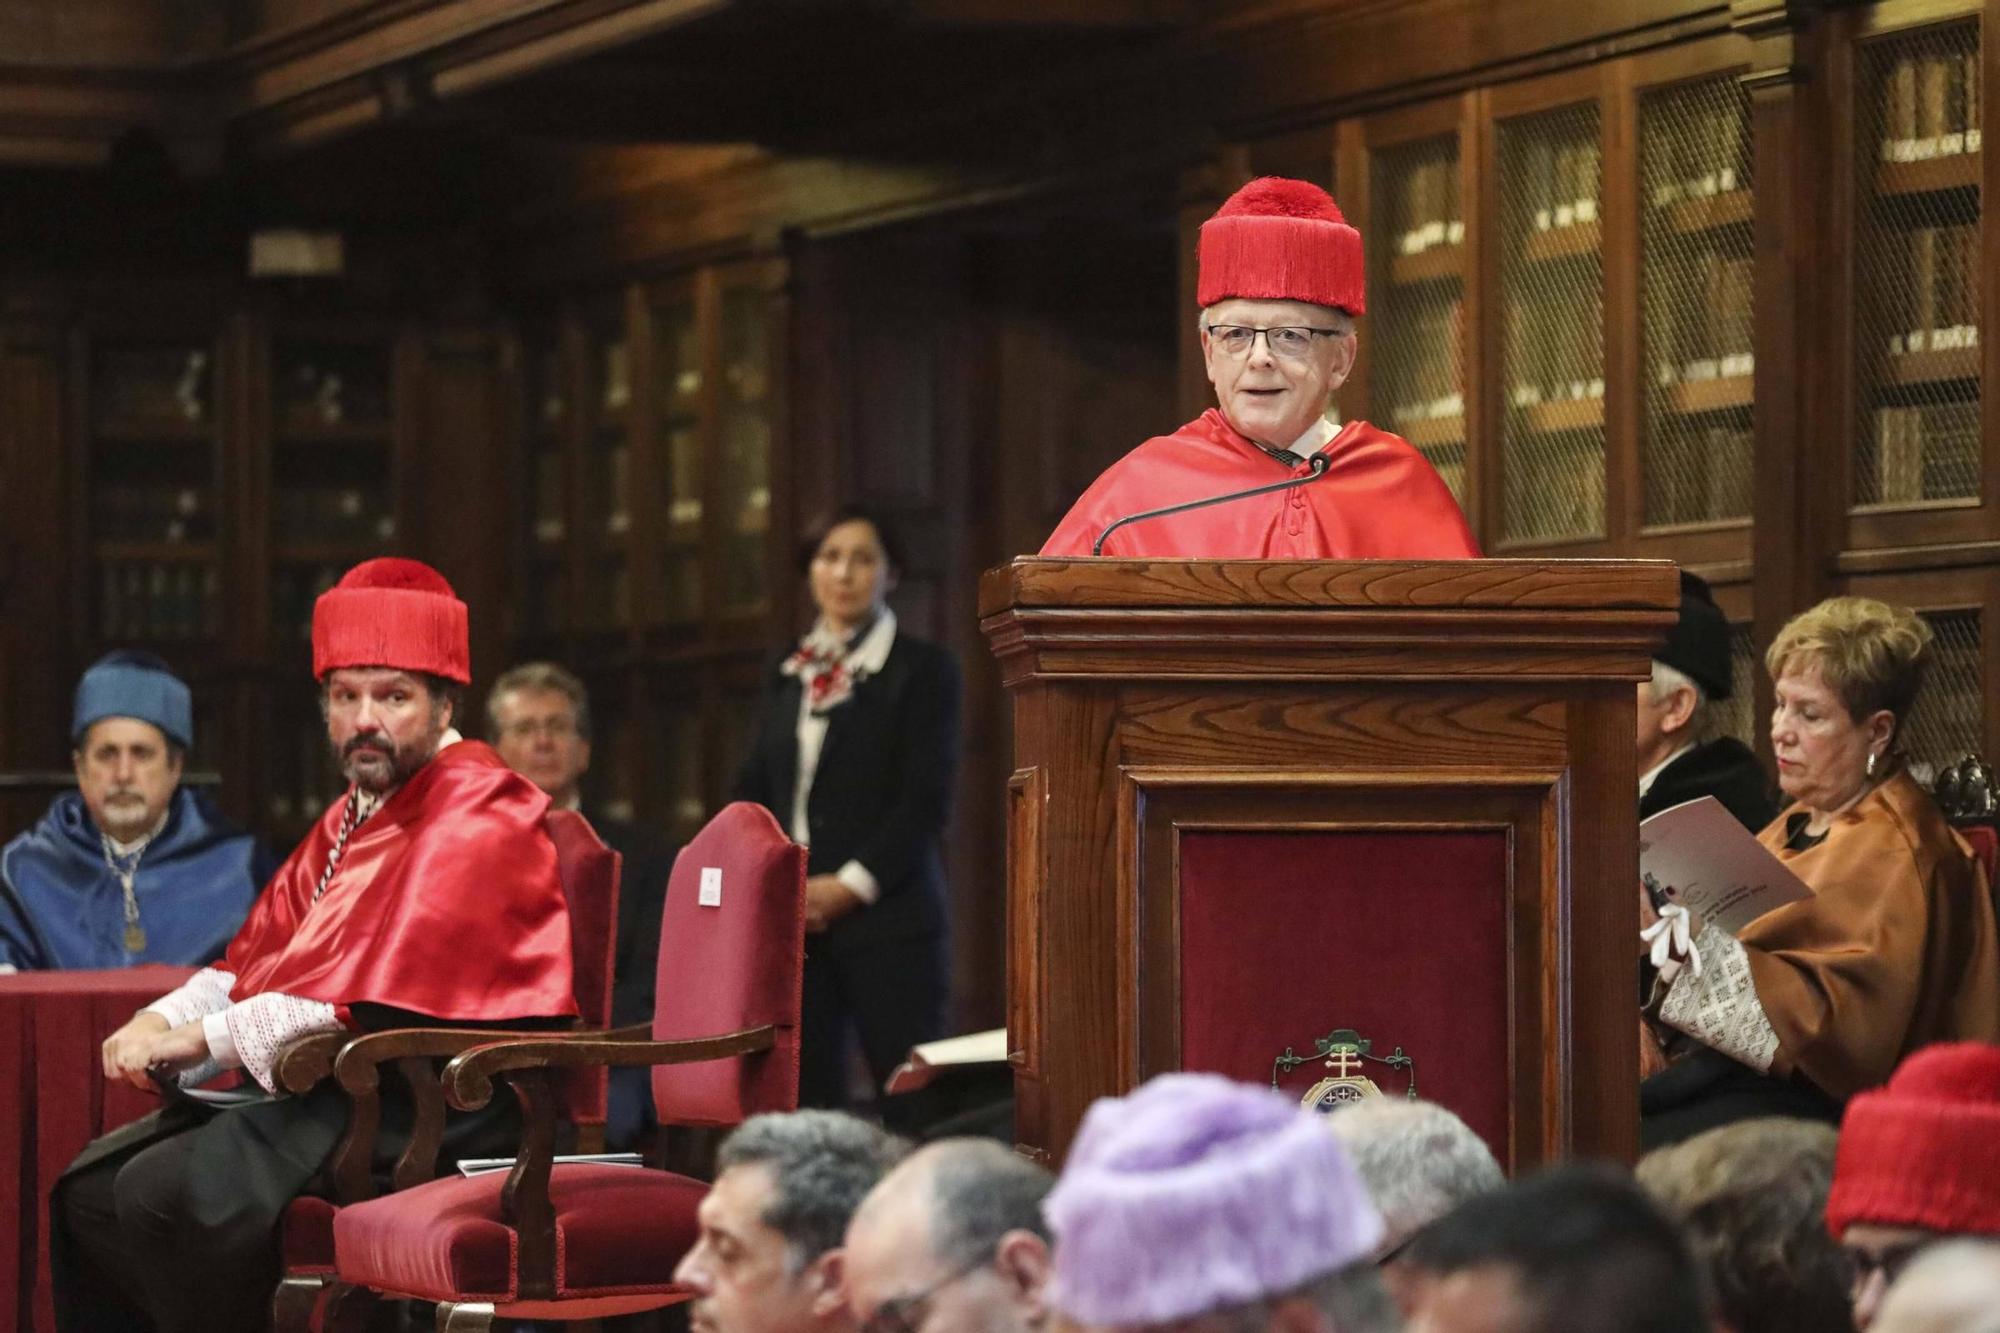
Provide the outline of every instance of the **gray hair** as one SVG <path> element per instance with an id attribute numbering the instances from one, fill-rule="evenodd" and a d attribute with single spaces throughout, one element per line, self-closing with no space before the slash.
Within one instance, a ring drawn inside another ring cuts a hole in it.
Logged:
<path id="1" fill-rule="evenodd" d="M 1651 663 L 1651 675 L 1648 685 L 1648 700 L 1655 705 L 1662 703 L 1669 695 L 1684 687 L 1693 692 L 1695 704 L 1683 732 L 1691 739 L 1703 739 L 1709 722 L 1709 700 L 1706 690 L 1684 672 L 1655 658 Z"/>
<path id="2" fill-rule="evenodd" d="M 497 737 L 501 728 L 498 713 L 499 701 L 509 693 L 525 690 L 556 692 L 568 698 L 572 706 L 575 731 L 578 737 L 586 742 L 591 739 L 591 714 L 587 689 L 579 677 L 560 665 L 544 661 L 533 661 L 513 667 L 499 677 L 489 691 L 485 704 L 488 735 Z"/>
<path id="3" fill-rule="evenodd" d="M 1487 1145 L 1454 1113 L 1433 1102 L 1377 1097 L 1328 1115 L 1327 1127 L 1346 1148 L 1386 1226 L 1383 1250 L 1394 1249 L 1423 1227 L 1469 1199 L 1504 1187 L 1505 1176 Z"/>
<path id="4" fill-rule="evenodd" d="M 907 1151 L 907 1142 L 849 1114 L 820 1109 L 751 1116 L 721 1144 L 717 1158 L 717 1172 L 736 1167 L 763 1166 L 773 1178 L 773 1195 L 761 1220 L 786 1239 L 789 1270 L 796 1272 L 840 1245 L 850 1218 L 865 1195 Z"/>
<path id="5" fill-rule="evenodd" d="M 1011 1231 L 1026 1230 L 1048 1242 L 1052 1235 L 1040 1205 L 1056 1181 L 1049 1171 L 990 1139 L 949 1139 L 925 1148 L 922 1155 L 933 1159 L 930 1180 L 931 1249 L 947 1270 L 969 1270 L 993 1256 L 1002 1237 Z"/>

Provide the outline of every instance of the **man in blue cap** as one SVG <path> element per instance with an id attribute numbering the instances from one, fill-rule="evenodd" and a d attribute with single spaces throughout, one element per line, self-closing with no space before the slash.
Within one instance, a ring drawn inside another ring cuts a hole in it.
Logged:
<path id="1" fill-rule="evenodd" d="M 119 968 L 144 963 L 195 965 L 217 958 L 241 924 L 276 862 L 254 837 L 231 826 L 207 797 L 179 784 L 193 732 L 190 689 L 158 657 L 141 651 L 110 652 L 85 672 L 76 690 L 72 730 L 77 790 L 59 795 L 41 821 L 0 850 L 0 970 Z"/>

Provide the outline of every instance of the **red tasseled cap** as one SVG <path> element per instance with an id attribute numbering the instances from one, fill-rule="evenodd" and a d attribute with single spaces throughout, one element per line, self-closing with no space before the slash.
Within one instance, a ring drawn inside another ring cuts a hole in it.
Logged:
<path id="1" fill-rule="evenodd" d="M 1940 1232 L 2000 1235 L 2000 1046 L 1967 1042 L 1928 1046 L 1905 1059 L 1884 1087 L 1858 1094 L 1849 1102 L 1838 1143 L 1835 1169 L 1825 1213 L 1827 1226 L 1836 1240 L 1853 1223 L 1922 1228 Z"/>
<path id="2" fill-rule="evenodd" d="M 1341 309 L 1353 315 L 1365 313 L 1365 283 L 1361 238 L 1326 191 L 1309 182 L 1265 176 L 1250 182 L 1230 197 L 1200 229 L 1198 304 L 1204 308 L 1230 298 L 1294 300 Z"/>
<path id="3" fill-rule="evenodd" d="M 445 578 L 432 567 L 414 560 L 386 557 L 366 561 L 354 567 L 315 602 L 313 618 L 314 677 L 322 680 L 329 671 L 351 667 L 385 667 L 434 675 L 463 684 L 470 683 L 468 610 Z"/>

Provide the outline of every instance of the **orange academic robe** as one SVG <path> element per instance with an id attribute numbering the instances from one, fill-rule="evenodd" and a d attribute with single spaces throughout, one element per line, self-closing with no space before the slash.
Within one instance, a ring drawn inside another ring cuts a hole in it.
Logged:
<path id="1" fill-rule="evenodd" d="M 1365 559 L 1443 559 L 1479 557 L 1475 540 L 1450 491 L 1422 455 L 1399 437 L 1359 421 L 1347 423 L 1322 450 L 1329 467 L 1321 478 L 1299 487 L 1127 525 L 1110 536 L 1101 554 L 1128 558 Z M 1310 461 L 1288 468 L 1235 430 L 1213 407 L 1171 435 L 1147 440 L 1110 467 L 1084 492 L 1042 548 L 1043 556 L 1089 556 L 1096 538 L 1113 522 L 1131 514 L 1307 475 Z"/>
<path id="2" fill-rule="evenodd" d="M 1759 840 L 1813 889 L 1815 897 L 1773 910 L 1741 932 L 1758 997 L 1780 1041 L 1772 1073 L 1798 1072 L 1839 1099 L 1884 1082 L 1902 1057 L 1926 1043 L 1953 1040 L 2000 1041 L 2000 943 L 1989 885 L 1967 847 L 1916 781 L 1899 772 L 1834 821 L 1823 843 L 1799 852 L 1785 850 L 1787 818 L 1804 808 L 1794 805 L 1763 830 Z"/>

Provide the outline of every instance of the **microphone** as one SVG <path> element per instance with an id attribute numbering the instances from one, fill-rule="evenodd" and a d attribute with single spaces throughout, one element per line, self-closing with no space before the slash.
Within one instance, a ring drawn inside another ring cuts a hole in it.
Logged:
<path id="1" fill-rule="evenodd" d="M 1204 498 L 1128 515 L 1115 520 L 1100 533 L 1093 544 L 1092 556 L 1100 556 L 1105 542 L 1111 534 L 1123 526 L 1141 521 L 1182 513 L 1228 502 L 1284 490 L 1308 484 L 1324 475 L 1329 467 L 1328 457 L 1322 452 L 1311 459 L 1311 470 L 1308 474 L 1253 488 Z"/>

